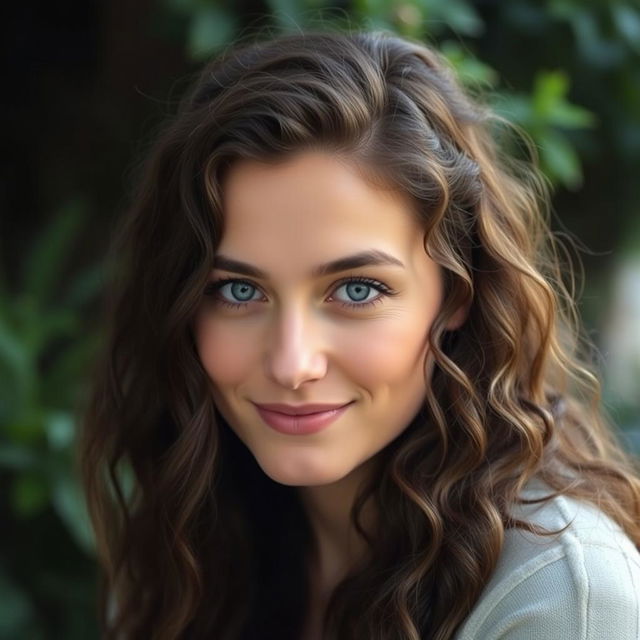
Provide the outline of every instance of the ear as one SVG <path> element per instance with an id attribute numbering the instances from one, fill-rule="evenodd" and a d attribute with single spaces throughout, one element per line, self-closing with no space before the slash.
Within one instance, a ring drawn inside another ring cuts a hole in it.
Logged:
<path id="1" fill-rule="evenodd" d="M 447 330 L 454 330 L 458 329 L 463 325 L 467 318 L 471 304 L 470 300 L 469 302 L 465 304 L 460 306 L 454 313 L 448 321 L 446 327 Z"/>

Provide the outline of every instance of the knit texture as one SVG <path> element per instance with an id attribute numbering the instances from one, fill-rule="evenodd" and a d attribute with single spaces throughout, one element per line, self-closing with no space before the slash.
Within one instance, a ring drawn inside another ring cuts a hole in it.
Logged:
<path id="1" fill-rule="evenodd" d="M 560 495 L 542 505 L 519 505 L 512 511 L 515 516 L 554 531 L 570 523 L 564 532 L 548 538 L 520 530 L 512 529 L 505 531 L 505 543 L 495 570 L 474 608 L 455 636 L 455 640 L 640 640 L 640 553 L 618 525 L 593 504 Z M 535 498 L 552 492 L 539 481 L 534 480 L 523 493 L 523 497 Z"/>

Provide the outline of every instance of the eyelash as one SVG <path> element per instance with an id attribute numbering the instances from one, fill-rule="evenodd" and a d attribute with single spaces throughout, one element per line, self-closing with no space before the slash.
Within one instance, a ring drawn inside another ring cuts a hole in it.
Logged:
<path id="1" fill-rule="evenodd" d="M 343 279 L 336 283 L 333 291 L 346 284 L 357 283 L 365 284 L 378 290 L 382 295 L 366 302 L 360 303 L 353 303 L 338 301 L 341 306 L 347 308 L 358 308 L 369 307 L 382 302 L 382 296 L 393 296 L 398 294 L 383 283 L 374 279 L 358 276 L 351 276 Z M 208 296 L 214 296 L 225 284 L 232 283 L 244 283 L 248 284 L 252 287 L 259 289 L 256 285 L 245 279 L 235 278 L 225 278 L 209 282 L 205 289 L 204 294 Z M 234 303 L 218 296 L 216 301 L 229 308 L 238 309 L 247 305 L 251 301 Z"/>

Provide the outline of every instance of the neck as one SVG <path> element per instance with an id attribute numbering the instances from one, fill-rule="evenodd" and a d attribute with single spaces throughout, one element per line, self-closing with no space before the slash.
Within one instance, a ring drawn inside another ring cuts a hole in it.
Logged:
<path id="1" fill-rule="evenodd" d="M 374 467 L 374 460 L 369 460 L 338 481 L 327 485 L 300 487 L 299 492 L 313 532 L 314 544 L 310 558 L 312 575 L 322 591 L 329 591 L 360 561 L 365 557 L 367 549 L 366 540 L 357 532 L 350 519 L 350 512 L 358 493 L 368 479 Z M 373 530 L 376 517 L 370 496 L 362 507 L 360 522 L 367 533 Z"/>

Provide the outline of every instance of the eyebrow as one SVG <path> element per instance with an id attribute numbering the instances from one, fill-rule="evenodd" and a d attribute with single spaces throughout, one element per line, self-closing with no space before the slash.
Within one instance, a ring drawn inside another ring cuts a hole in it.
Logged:
<path id="1" fill-rule="evenodd" d="M 339 272 L 367 266 L 397 266 L 405 269 L 404 264 L 398 259 L 384 251 L 372 249 L 346 256 L 315 266 L 312 270 L 312 277 L 320 277 Z M 268 279 L 268 274 L 261 269 L 248 263 L 233 259 L 218 253 L 214 259 L 213 267 L 261 279 Z"/>

